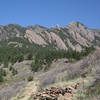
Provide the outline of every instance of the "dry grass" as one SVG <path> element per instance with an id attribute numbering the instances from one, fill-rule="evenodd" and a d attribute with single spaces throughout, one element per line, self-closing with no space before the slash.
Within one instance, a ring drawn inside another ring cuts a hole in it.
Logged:
<path id="1" fill-rule="evenodd" d="M 31 81 L 33 82 L 29 82 L 25 87 L 23 90 L 24 91 L 22 91 L 15 97 L 10 100 L 28 100 L 31 96 L 32 94 L 36 93 L 38 89 L 39 83 L 35 81 Z"/>

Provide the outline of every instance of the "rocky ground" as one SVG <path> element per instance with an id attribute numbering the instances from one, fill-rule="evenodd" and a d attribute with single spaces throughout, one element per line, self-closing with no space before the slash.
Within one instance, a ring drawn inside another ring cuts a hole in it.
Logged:
<path id="1" fill-rule="evenodd" d="M 58 88 L 60 87 L 56 88 L 58 87 L 52 87 L 49 89 L 42 90 L 42 91 L 37 93 L 33 98 L 33 100 L 71 100 L 71 99 L 73 96 L 73 90 L 76 89 L 77 90 L 78 89 L 80 84 L 78 82 L 75 86 L 71 87 L 67 87 L 63 89 L 64 88 Z"/>

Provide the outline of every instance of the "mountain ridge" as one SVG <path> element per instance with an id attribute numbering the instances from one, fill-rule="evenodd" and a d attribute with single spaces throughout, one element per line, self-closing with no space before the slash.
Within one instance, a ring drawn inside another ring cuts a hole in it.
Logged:
<path id="1" fill-rule="evenodd" d="M 100 33 L 99 29 L 89 29 L 88 27 L 81 23 L 77 21 L 78 22 L 72 22 L 66 26 L 65 27 L 57 26 L 53 28 L 47 28 L 43 26 L 39 25 L 30 26 L 26 27 L 21 27 L 20 25 L 16 24 L 10 24 L 6 26 L 0 26 L 0 41 L 10 40 L 12 38 L 18 38 L 23 39 L 32 44 L 33 43 L 34 45 L 34 43 L 41 46 L 47 46 L 52 45 L 52 47 L 59 49 L 61 49 L 66 50 L 70 48 L 74 50 L 79 51 L 79 52 L 83 50 L 84 47 L 88 47 L 92 45 L 94 45 L 98 46 L 98 45 L 100 41 Z M 13 42 L 12 40 L 11 42 Z"/>

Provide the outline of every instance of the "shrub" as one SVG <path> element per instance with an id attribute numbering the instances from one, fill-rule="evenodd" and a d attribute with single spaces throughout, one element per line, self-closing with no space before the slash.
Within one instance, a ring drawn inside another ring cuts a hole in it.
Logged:
<path id="1" fill-rule="evenodd" d="M 2 73 L 1 75 L 0 73 L 0 82 L 3 82 L 4 80 Z"/>
<path id="2" fill-rule="evenodd" d="M 15 75 L 19 72 L 17 70 L 13 68 L 12 70 L 12 74 Z"/>
<path id="3" fill-rule="evenodd" d="M 0 74 L 3 76 L 6 76 L 7 74 L 5 70 L 1 68 L 0 70 Z"/>
<path id="4" fill-rule="evenodd" d="M 36 63 L 36 65 L 33 61 L 31 65 L 32 71 L 36 72 L 40 69 L 42 69 L 42 67 L 40 63 Z"/>
<path id="5" fill-rule="evenodd" d="M 17 58 L 18 62 L 22 62 L 24 59 L 24 58 L 23 54 L 20 54 Z"/>
<path id="6" fill-rule="evenodd" d="M 33 81 L 33 76 L 29 76 L 28 79 L 28 81 Z"/>
<path id="7" fill-rule="evenodd" d="M 31 54 L 30 52 L 27 57 L 28 60 L 32 60 L 33 56 L 32 52 Z"/>
<path id="8" fill-rule="evenodd" d="M 11 65 L 9 69 L 11 72 L 13 68 Z"/>

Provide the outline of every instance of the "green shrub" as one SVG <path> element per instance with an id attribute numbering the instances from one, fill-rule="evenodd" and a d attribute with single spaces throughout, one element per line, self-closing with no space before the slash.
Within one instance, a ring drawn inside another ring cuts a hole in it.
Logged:
<path id="1" fill-rule="evenodd" d="M 31 65 L 32 71 L 36 72 L 40 70 L 41 68 L 42 70 L 42 65 L 40 63 L 36 63 L 36 65 L 33 61 Z"/>
<path id="2" fill-rule="evenodd" d="M 19 72 L 17 70 L 13 68 L 12 70 L 12 74 L 15 75 Z"/>
<path id="3" fill-rule="evenodd" d="M 7 59 L 5 62 L 4 60 L 4 67 L 7 68 L 8 68 L 8 63 L 9 63 Z"/>
<path id="4" fill-rule="evenodd" d="M 4 80 L 2 73 L 1 75 L 0 73 L 0 82 L 3 82 Z"/>
<path id="5" fill-rule="evenodd" d="M 3 76 L 6 76 L 7 74 L 5 70 L 1 68 L 0 70 L 0 74 Z"/>
<path id="6" fill-rule="evenodd" d="M 13 67 L 11 65 L 9 69 L 11 72 L 13 69 Z"/>
<path id="7" fill-rule="evenodd" d="M 30 52 L 27 57 L 28 60 L 32 60 L 33 56 L 32 52 L 31 54 Z"/>
<path id="8" fill-rule="evenodd" d="M 20 62 L 22 62 L 24 60 L 24 56 L 25 55 L 21 54 L 17 57 L 17 61 Z"/>
<path id="9" fill-rule="evenodd" d="M 29 76 L 28 79 L 28 81 L 33 81 L 33 76 Z"/>

